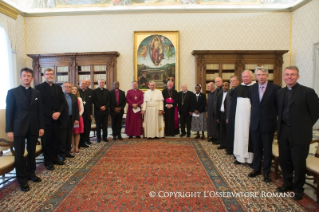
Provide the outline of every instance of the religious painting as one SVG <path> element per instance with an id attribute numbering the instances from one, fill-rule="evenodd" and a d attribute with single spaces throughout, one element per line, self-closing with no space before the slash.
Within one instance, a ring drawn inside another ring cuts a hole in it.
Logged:
<path id="1" fill-rule="evenodd" d="M 56 7 L 89 7 L 106 6 L 111 5 L 115 3 L 116 4 L 118 4 L 117 0 L 56 0 Z M 118 1 L 121 2 L 121 0 Z"/>
<path id="2" fill-rule="evenodd" d="M 260 4 L 260 0 L 199 0 L 199 3 L 202 4 Z"/>
<path id="3" fill-rule="evenodd" d="M 149 82 L 153 80 L 156 84 L 156 88 L 161 90 L 165 88 L 168 81 L 173 81 L 175 89 L 179 90 L 179 31 L 160 31 L 156 32 L 134 32 L 134 72 L 135 70 L 134 78 L 138 83 L 138 88 L 144 91 L 149 89 Z"/>
<path id="4" fill-rule="evenodd" d="M 180 4 L 180 1 L 178 0 L 132 0 L 132 3 L 133 5 L 136 4 L 148 5 L 153 4 L 166 4 L 164 5 L 173 4 Z"/>

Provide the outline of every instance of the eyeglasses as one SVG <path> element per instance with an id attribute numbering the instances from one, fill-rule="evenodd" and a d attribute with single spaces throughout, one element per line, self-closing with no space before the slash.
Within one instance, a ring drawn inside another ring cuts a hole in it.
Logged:
<path id="1" fill-rule="evenodd" d="M 289 74 L 288 73 L 284 74 L 285 77 L 289 77 L 290 76 L 294 77 L 298 75 L 299 74 Z"/>

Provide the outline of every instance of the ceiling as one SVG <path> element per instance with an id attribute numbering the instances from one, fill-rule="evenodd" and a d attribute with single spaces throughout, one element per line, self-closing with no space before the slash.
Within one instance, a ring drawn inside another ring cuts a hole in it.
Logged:
<path id="1" fill-rule="evenodd" d="M 22 16 L 44 16 L 67 15 L 105 14 L 110 13 L 154 13 L 152 12 L 165 13 L 174 12 L 174 13 L 197 12 L 288 12 L 293 11 L 312 0 L 0 0 L 1 1 L 17 10 Z"/>

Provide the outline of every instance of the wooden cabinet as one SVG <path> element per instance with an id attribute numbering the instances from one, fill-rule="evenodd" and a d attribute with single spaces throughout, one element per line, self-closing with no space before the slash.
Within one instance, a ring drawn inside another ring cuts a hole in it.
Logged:
<path id="1" fill-rule="evenodd" d="M 60 84 L 66 81 L 70 82 L 74 85 L 78 85 L 79 81 L 87 78 L 91 79 L 91 88 L 93 89 L 97 87 L 97 81 L 100 79 L 106 79 L 106 89 L 112 89 L 113 82 L 117 80 L 117 58 L 120 54 L 117 52 L 91 52 L 89 53 L 70 53 L 48 54 L 28 54 L 27 56 L 31 57 L 33 60 L 32 66 L 35 74 L 34 79 L 34 84 L 36 85 L 44 81 L 43 75 L 43 71 L 47 68 L 51 68 L 54 70 L 55 78 L 55 83 Z"/>
<path id="2" fill-rule="evenodd" d="M 213 82 L 216 77 L 221 77 L 225 81 L 229 81 L 231 76 L 236 75 L 241 78 L 241 74 L 243 70 L 249 69 L 254 71 L 257 66 L 263 66 L 268 68 L 269 74 L 268 80 L 272 82 L 281 86 L 282 82 L 282 73 L 283 55 L 289 51 L 287 50 L 277 50 L 245 51 L 215 50 L 195 50 L 191 52 L 195 57 L 196 83 L 202 84 L 202 87 L 208 83 Z M 206 92 L 206 89 L 203 89 L 203 92 Z"/>

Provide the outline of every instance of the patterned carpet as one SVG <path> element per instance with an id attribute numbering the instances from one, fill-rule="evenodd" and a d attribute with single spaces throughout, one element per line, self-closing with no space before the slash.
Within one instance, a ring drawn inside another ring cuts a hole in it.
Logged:
<path id="1" fill-rule="evenodd" d="M 282 184 L 281 180 L 266 184 L 260 175 L 253 179 L 246 177 L 252 169 L 245 165 L 233 165 L 233 156 L 226 155 L 210 143 L 191 139 L 170 138 L 157 140 L 135 139 L 104 143 L 94 144 L 89 148 L 83 150 L 73 159 L 68 159 L 65 166 L 56 166 L 56 171 L 47 171 L 42 164 L 37 171 L 37 175 L 41 177 L 43 181 L 38 184 L 28 181 L 32 191 L 25 193 L 20 191 L 16 181 L 0 189 L 0 211 L 196 211 L 319 211 L 319 207 L 313 200 L 306 196 L 302 201 L 295 201 L 288 197 L 275 197 L 271 196 L 278 185 Z"/>

